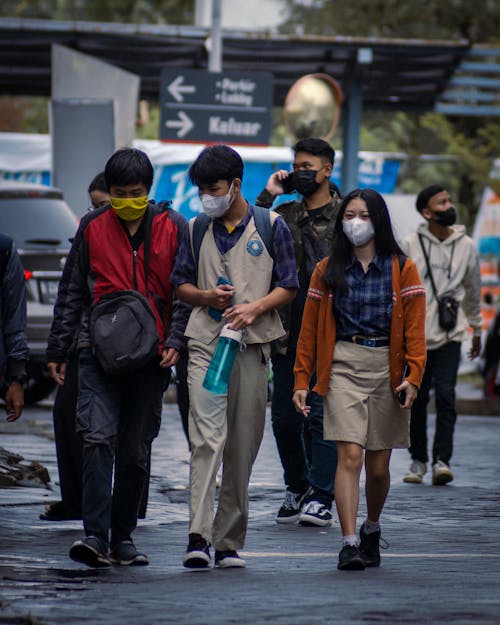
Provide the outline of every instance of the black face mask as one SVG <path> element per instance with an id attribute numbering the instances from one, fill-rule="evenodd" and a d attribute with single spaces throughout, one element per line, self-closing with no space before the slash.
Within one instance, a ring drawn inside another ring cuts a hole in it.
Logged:
<path id="1" fill-rule="evenodd" d="M 316 182 L 316 176 L 319 171 L 313 170 L 302 170 L 293 172 L 294 181 L 296 190 L 302 195 L 306 197 L 310 196 L 320 187 L 320 183 Z"/>
<path id="2" fill-rule="evenodd" d="M 444 211 L 438 211 L 440 212 L 433 211 L 433 218 L 435 222 L 442 226 L 452 226 L 456 221 L 457 216 L 456 211 L 454 207 L 450 207 L 450 208 Z"/>

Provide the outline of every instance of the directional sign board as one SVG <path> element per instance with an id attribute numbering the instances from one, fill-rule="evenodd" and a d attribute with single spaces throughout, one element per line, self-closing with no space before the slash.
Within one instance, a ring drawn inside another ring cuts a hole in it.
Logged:
<path id="1" fill-rule="evenodd" d="M 265 145 L 269 143 L 273 89 L 273 74 L 256 72 L 231 72 L 213 73 L 203 70 L 164 69 L 161 76 L 160 121 L 160 139 L 168 142 L 230 143 L 242 145 Z"/>

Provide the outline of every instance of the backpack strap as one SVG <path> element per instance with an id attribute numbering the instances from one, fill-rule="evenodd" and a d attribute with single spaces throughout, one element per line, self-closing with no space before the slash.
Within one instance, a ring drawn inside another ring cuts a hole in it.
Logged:
<path id="1" fill-rule="evenodd" d="M 270 256 L 272 256 L 272 241 L 273 239 L 271 215 L 268 209 L 258 206 L 252 206 L 253 210 L 256 229 L 262 239 L 267 250 Z M 202 242 L 210 221 L 210 217 L 205 213 L 200 213 L 194 220 L 191 232 L 191 239 L 192 251 L 196 266 L 198 268 L 199 256 Z"/>
<path id="2" fill-rule="evenodd" d="M 195 261 L 196 269 L 198 268 L 199 256 L 202 242 L 206 231 L 210 222 L 210 217 L 205 213 L 200 213 L 194 220 L 192 229 L 191 234 L 191 241 L 193 256 Z"/>
<path id="3" fill-rule="evenodd" d="M 11 253 L 12 247 L 12 239 L 7 235 L 0 233 L 0 286 L 2 285 L 7 265 L 9 261 Z"/>
<path id="4" fill-rule="evenodd" d="M 268 253 L 272 258 L 272 244 L 273 240 L 271 214 L 268 209 L 258 206 L 253 206 L 254 218 L 256 229 L 263 241 Z"/>
<path id="5" fill-rule="evenodd" d="M 404 268 L 407 256 L 404 254 L 398 254 L 398 258 L 399 262 L 400 273 L 402 273 L 403 269 Z"/>
<path id="6" fill-rule="evenodd" d="M 146 297 L 148 297 L 149 291 L 148 285 L 149 271 L 150 252 L 151 246 L 151 233 L 153 217 L 153 211 L 151 206 L 148 206 L 145 217 L 146 221 L 145 223 L 144 240 L 144 261 L 145 281 Z"/>

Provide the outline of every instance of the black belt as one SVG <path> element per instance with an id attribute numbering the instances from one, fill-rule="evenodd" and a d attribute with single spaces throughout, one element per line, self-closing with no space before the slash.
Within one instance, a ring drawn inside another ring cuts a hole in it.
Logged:
<path id="1" fill-rule="evenodd" d="M 389 337 L 367 337 L 359 335 L 352 335 L 350 336 L 341 336 L 337 338 L 337 340 L 349 342 L 369 347 L 382 347 L 389 346 Z"/>

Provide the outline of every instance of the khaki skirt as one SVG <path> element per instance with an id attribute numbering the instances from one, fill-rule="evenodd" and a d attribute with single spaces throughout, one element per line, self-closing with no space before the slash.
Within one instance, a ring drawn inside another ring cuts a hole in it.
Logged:
<path id="1" fill-rule="evenodd" d="M 410 442 L 409 437 L 410 410 L 403 410 L 393 395 L 390 384 L 389 347 L 367 347 L 344 341 L 338 341 L 335 346 L 334 359 L 327 396 L 324 401 L 324 439 L 330 440 L 356 443 L 368 450 L 381 450 L 397 448 L 407 448 Z"/>

